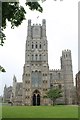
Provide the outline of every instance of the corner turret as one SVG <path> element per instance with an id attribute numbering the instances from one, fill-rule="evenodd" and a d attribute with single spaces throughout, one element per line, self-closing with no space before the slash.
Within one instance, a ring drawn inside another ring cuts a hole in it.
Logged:
<path id="1" fill-rule="evenodd" d="M 72 96 L 73 96 L 72 89 L 74 84 L 73 83 L 73 76 L 72 63 L 71 50 L 67 50 L 69 49 L 62 51 L 61 62 L 61 68 L 63 73 L 64 83 L 64 88 L 65 100 L 65 104 L 72 104 L 72 99 L 73 101 Z"/>
<path id="2" fill-rule="evenodd" d="M 17 80 L 15 74 L 13 77 L 13 87 L 12 91 L 14 98 L 15 96 L 16 88 Z"/>

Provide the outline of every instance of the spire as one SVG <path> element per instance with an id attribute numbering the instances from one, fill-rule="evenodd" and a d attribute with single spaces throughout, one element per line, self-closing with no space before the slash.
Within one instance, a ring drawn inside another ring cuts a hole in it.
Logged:
<path id="1" fill-rule="evenodd" d="M 28 34 L 27 34 L 30 38 L 31 36 L 31 19 L 29 19 L 28 22 L 28 26 L 27 30 Z"/>
<path id="2" fill-rule="evenodd" d="M 14 74 L 13 79 L 14 80 L 12 81 L 17 82 L 16 76 Z"/>
<path id="3" fill-rule="evenodd" d="M 46 37 L 46 20 L 44 18 L 42 21 L 42 37 Z"/>
<path id="4" fill-rule="evenodd" d="M 6 83 L 4 88 L 7 88 Z"/>

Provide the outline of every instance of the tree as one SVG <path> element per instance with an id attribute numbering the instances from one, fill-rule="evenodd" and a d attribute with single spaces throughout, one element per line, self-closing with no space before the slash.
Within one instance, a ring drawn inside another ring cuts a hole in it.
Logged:
<path id="1" fill-rule="evenodd" d="M 57 99 L 61 97 L 62 97 L 62 91 L 60 89 L 56 88 L 57 89 L 51 89 L 46 93 L 48 98 L 49 98 L 53 101 L 53 105 L 55 105 L 56 99 Z"/>
<path id="2" fill-rule="evenodd" d="M 0 65 L 0 71 L 2 72 L 6 72 L 4 68 Z"/>
<path id="3" fill-rule="evenodd" d="M 4 29 L 6 29 L 6 21 L 10 22 L 11 24 L 11 28 L 14 28 L 16 26 L 17 28 L 20 24 L 21 26 L 21 22 L 22 24 L 23 20 L 27 19 L 25 17 L 26 12 L 23 6 L 20 5 L 19 2 L 0 2 L 0 8 L 2 6 L 2 10 L 0 9 L 0 15 L 2 12 L 2 21 L 0 23 L 1 26 L 0 27 L 1 31 L 0 29 L 0 45 L 4 46 L 3 45 L 4 41 L 6 38 L 5 34 L 4 33 Z M 26 0 L 25 5 L 29 7 L 30 10 L 36 10 L 40 12 L 44 11 L 42 10 L 44 9 L 40 6 L 39 2 L 27 2 Z M 37 1 L 39 0 L 35 0 Z"/>
<path id="4" fill-rule="evenodd" d="M 14 27 L 18 27 L 23 21 L 23 20 L 27 19 L 25 17 L 26 12 L 23 6 L 20 5 L 19 2 L 1 2 L 0 0 L 0 17 L 2 13 L 2 20 L 0 20 L 0 45 L 3 46 L 4 42 L 4 41 L 6 38 L 5 34 L 4 33 L 4 29 L 6 29 L 6 23 L 7 21 L 11 23 L 11 28 L 15 29 L 14 28 Z M 43 10 L 43 9 L 38 2 L 28 2 L 26 1 L 25 5 L 30 7 L 28 8 L 31 10 L 36 10 L 40 12 L 44 11 Z M 0 65 L 0 70 L 1 72 L 5 72 L 5 69 L 1 66 Z M 37 1 L 39 0 L 35 0 Z M 2 10 L 1 8 L 2 6 Z"/>

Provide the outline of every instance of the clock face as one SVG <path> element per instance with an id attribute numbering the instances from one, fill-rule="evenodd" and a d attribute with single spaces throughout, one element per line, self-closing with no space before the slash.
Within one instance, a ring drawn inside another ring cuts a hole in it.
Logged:
<path id="1" fill-rule="evenodd" d="M 41 28 L 38 26 L 34 26 L 33 29 L 33 33 L 32 31 L 33 35 L 33 38 L 39 38 L 41 35 Z"/>

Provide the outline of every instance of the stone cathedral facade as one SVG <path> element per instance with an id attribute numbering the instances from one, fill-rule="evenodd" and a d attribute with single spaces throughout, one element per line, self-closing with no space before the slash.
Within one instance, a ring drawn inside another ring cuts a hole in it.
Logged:
<path id="1" fill-rule="evenodd" d="M 40 24 L 31 24 L 31 20 L 28 20 L 27 37 L 25 49 L 25 63 L 23 69 L 22 82 L 17 82 L 17 80 L 15 76 L 14 75 L 13 81 L 13 85 L 12 89 L 11 100 L 13 103 L 13 104 L 20 105 L 51 105 L 52 103 L 53 102 L 49 99 L 44 97 L 49 89 L 56 88 L 58 87 L 59 88 L 63 91 L 63 97 L 57 99 L 57 103 L 70 104 L 72 104 L 73 100 L 73 76 L 72 63 L 71 52 L 70 50 L 66 50 L 62 51 L 62 56 L 60 57 L 61 63 L 61 69 L 55 70 L 57 69 L 51 70 L 49 69 L 48 58 L 48 43 L 46 33 L 46 21 L 44 18 L 42 21 L 42 25 Z"/>

